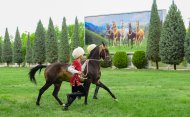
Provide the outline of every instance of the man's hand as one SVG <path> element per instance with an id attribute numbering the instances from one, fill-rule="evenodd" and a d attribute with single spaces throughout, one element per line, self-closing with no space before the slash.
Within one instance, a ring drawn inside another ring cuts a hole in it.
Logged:
<path id="1" fill-rule="evenodd" d="M 80 71 L 77 73 L 80 75 L 83 73 Z"/>

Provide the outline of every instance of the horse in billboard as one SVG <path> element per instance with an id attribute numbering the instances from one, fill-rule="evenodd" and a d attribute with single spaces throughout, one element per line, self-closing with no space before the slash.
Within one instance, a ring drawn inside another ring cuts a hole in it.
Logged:
<path id="1" fill-rule="evenodd" d="M 123 20 L 121 24 L 120 37 L 120 44 L 121 46 L 121 42 L 124 46 L 127 45 L 127 32 L 125 28 L 125 26 Z"/>
<path id="2" fill-rule="evenodd" d="M 127 34 L 128 40 L 128 48 L 130 45 L 130 41 L 131 43 L 131 50 L 133 47 L 133 41 L 137 40 L 136 39 L 136 32 L 133 32 L 132 29 L 131 23 L 129 23 L 129 30 Z"/>
<path id="3" fill-rule="evenodd" d="M 113 31 L 111 29 L 109 24 L 106 24 L 106 35 L 105 35 L 108 40 L 109 44 L 109 46 L 113 44 L 113 36 L 114 38 Z"/>
<path id="4" fill-rule="evenodd" d="M 144 37 L 144 33 L 143 29 L 140 29 L 139 22 L 140 21 L 137 21 L 136 26 L 136 45 L 140 45 Z"/>
<path id="5" fill-rule="evenodd" d="M 116 25 L 116 24 L 113 20 L 112 24 L 113 36 L 113 46 L 117 46 L 118 42 L 119 42 L 120 45 L 120 32 Z"/>

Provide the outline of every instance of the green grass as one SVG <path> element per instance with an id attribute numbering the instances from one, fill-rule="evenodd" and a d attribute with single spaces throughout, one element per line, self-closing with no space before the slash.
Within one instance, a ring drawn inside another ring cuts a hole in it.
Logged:
<path id="1" fill-rule="evenodd" d="M 93 100 L 92 98 L 95 86 L 91 84 L 88 105 L 86 106 L 83 104 L 84 98 L 80 100 L 76 100 L 71 106 L 68 111 L 62 111 L 62 108 L 52 96 L 53 86 L 43 94 L 41 101 L 41 106 L 37 107 L 35 104 L 36 98 L 38 94 L 38 91 L 44 83 L 43 73 L 39 74 L 36 74 L 37 86 L 31 83 L 27 75 L 29 68 L 0 68 L 0 117 L 39 117 L 56 117 L 65 116 L 90 117 L 190 117 L 190 71 L 179 71 L 145 70 L 139 70 L 115 69 L 113 70 L 109 68 L 107 69 L 102 69 L 102 82 L 108 86 L 116 96 L 120 102 L 114 102 L 110 95 L 102 89 L 99 89 L 98 100 Z M 64 82 L 62 85 L 59 96 L 65 103 L 66 100 L 66 94 L 70 92 L 71 89 L 69 83 Z"/>

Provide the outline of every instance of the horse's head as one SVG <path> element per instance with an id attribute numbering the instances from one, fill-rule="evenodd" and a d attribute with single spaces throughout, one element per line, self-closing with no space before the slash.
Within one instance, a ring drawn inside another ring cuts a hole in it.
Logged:
<path id="1" fill-rule="evenodd" d="M 106 45 L 102 42 L 101 46 L 100 44 L 99 47 L 99 52 L 100 58 L 101 58 L 106 61 L 109 62 L 107 61 L 111 61 L 111 57 L 109 53 L 109 51 Z"/>
<path id="2" fill-rule="evenodd" d="M 103 60 L 107 61 L 111 61 L 111 59 L 108 48 L 107 47 L 103 42 L 101 45 L 97 46 L 91 51 L 89 57 L 88 55 L 88 59 L 98 59 L 98 60 L 102 58 Z"/>

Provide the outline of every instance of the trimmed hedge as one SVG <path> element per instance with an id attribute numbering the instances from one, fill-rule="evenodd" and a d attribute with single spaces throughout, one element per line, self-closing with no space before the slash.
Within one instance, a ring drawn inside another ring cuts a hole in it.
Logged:
<path id="1" fill-rule="evenodd" d="M 127 52 L 122 51 L 124 52 L 116 52 L 113 58 L 113 63 L 115 67 L 120 68 L 126 68 L 128 65 L 128 57 L 126 53 Z"/>
<path id="2" fill-rule="evenodd" d="M 101 67 L 106 68 L 113 66 L 112 65 L 112 61 L 101 61 Z"/>
<path id="3" fill-rule="evenodd" d="M 133 55 L 132 62 L 137 68 L 138 69 L 146 68 L 148 62 L 147 61 L 147 57 L 146 59 L 145 52 L 143 51 L 136 51 Z"/>

